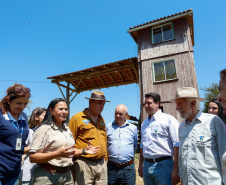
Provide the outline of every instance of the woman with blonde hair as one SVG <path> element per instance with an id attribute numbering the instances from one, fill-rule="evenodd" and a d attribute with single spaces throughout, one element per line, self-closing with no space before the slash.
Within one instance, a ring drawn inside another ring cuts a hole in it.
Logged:
<path id="1" fill-rule="evenodd" d="M 27 117 L 23 110 L 27 106 L 30 96 L 30 89 L 20 84 L 15 83 L 14 85 L 9 87 L 6 92 L 6 96 L 0 101 L 0 156 L 0 185 L 16 185 L 17 183 L 18 176 L 20 172 L 22 155 L 24 152 L 25 142 L 27 138 L 28 134 L 28 128 Z"/>

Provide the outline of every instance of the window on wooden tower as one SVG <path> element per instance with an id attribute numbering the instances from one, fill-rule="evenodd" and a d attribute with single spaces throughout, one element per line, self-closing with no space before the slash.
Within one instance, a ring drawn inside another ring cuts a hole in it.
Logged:
<path id="1" fill-rule="evenodd" d="M 166 24 L 165 24 L 155 27 L 152 28 L 152 44 L 155 44 L 163 42 L 174 39 L 174 36 L 173 27 L 172 23 L 168 23 Z"/>
<path id="2" fill-rule="evenodd" d="M 175 79 L 177 78 L 176 71 L 175 62 L 172 58 L 171 60 L 161 61 L 153 63 L 154 77 L 154 82 L 164 81 L 169 80 Z"/>

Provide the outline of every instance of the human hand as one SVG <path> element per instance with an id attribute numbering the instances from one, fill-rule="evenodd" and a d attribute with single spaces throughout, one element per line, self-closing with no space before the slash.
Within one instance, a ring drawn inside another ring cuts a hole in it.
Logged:
<path id="1" fill-rule="evenodd" d="M 143 165 L 139 164 L 138 172 L 140 177 L 143 178 Z"/>
<path id="2" fill-rule="evenodd" d="M 180 181 L 180 178 L 178 174 L 179 173 L 178 169 L 176 169 L 174 168 L 171 175 L 173 185 L 177 185 Z"/>
<path id="3" fill-rule="evenodd" d="M 66 143 L 56 151 L 58 157 L 61 157 L 72 158 L 75 153 L 75 151 L 74 150 L 70 150 L 74 148 L 74 146 L 66 147 L 64 147 L 68 144 Z"/>
<path id="4" fill-rule="evenodd" d="M 94 148 L 91 144 L 91 142 L 90 139 L 87 147 L 86 147 L 84 152 L 87 154 L 93 155 L 99 152 L 100 150 L 100 146 L 95 146 Z"/>

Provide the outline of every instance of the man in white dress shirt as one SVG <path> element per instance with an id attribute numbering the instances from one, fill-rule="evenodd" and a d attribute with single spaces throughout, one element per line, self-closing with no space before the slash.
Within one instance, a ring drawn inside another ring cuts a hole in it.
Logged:
<path id="1" fill-rule="evenodd" d="M 140 176 L 143 177 L 144 183 L 146 185 L 166 185 L 177 184 L 180 180 L 178 175 L 179 171 L 178 166 L 178 153 L 179 141 L 178 134 L 179 122 L 172 116 L 168 114 L 163 113 L 160 109 L 160 95 L 156 93 L 145 94 L 145 109 L 149 117 L 145 119 L 141 127 L 141 135 L 140 158 L 139 168 L 138 171 Z M 173 155 L 175 160 L 173 162 Z"/>

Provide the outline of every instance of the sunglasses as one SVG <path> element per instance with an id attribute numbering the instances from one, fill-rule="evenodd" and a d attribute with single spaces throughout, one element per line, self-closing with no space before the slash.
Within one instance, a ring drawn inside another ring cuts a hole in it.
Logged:
<path id="1" fill-rule="evenodd" d="M 31 92 L 30 88 L 24 87 L 18 87 L 8 93 L 9 96 L 10 94 L 14 93 L 18 94 L 23 92 L 28 93 L 30 93 L 30 90 Z"/>

